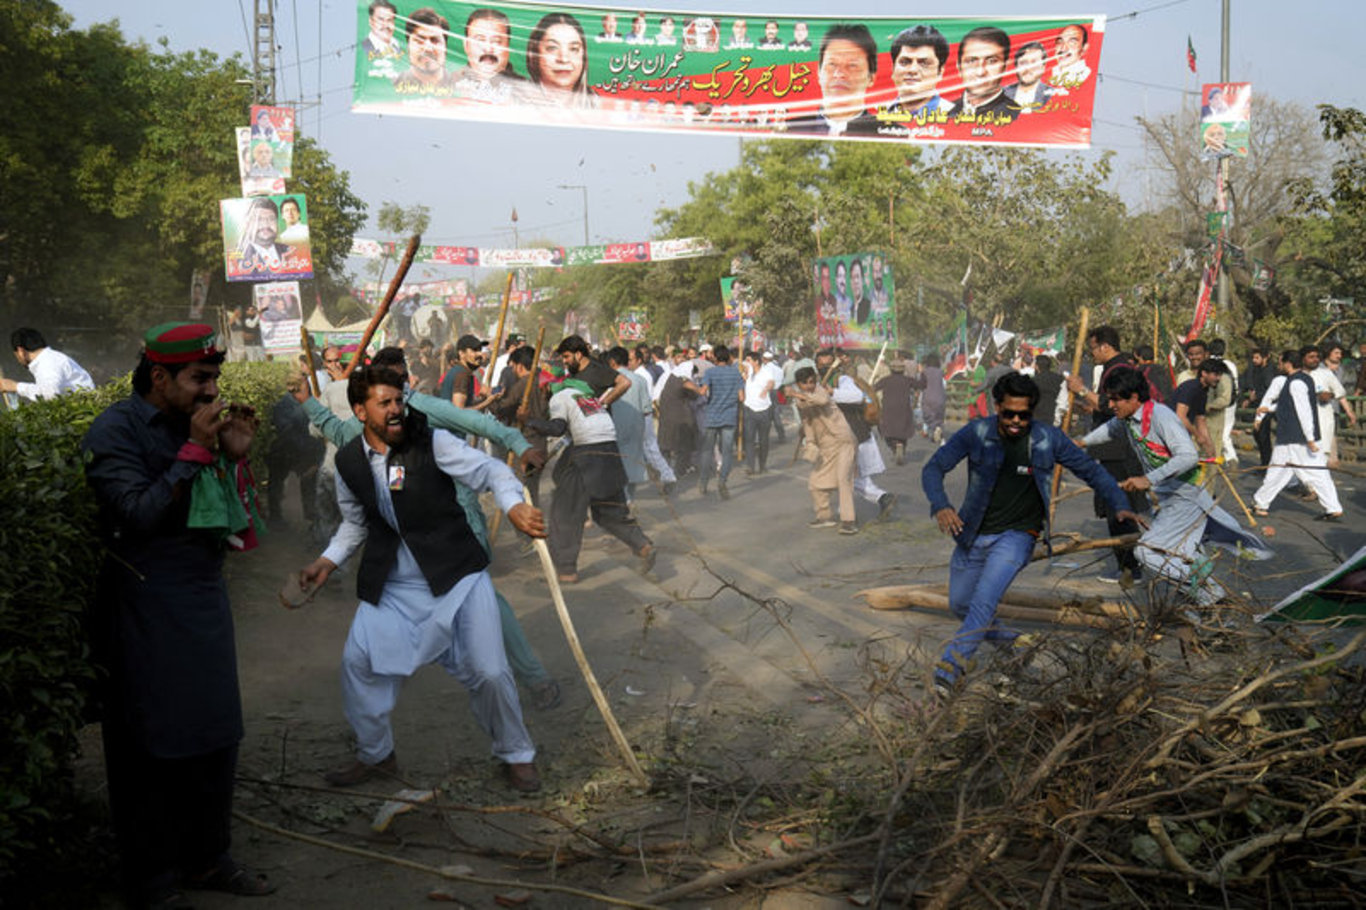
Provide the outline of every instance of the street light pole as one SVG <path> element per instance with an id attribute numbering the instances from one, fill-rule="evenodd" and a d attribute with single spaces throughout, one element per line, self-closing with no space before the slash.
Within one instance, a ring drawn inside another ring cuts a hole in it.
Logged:
<path id="1" fill-rule="evenodd" d="M 588 187 L 585 185 L 558 185 L 557 189 L 570 190 L 577 189 L 581 191 L 583 196 L 583 220 L 584 246 L 590 245 L 588 198 Z"/>

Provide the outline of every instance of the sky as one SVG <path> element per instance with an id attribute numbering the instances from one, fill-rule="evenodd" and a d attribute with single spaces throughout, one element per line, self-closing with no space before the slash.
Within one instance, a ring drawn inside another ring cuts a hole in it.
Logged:
<path id="1" fill-rule="evenodd" d="M 517 210 L 519 240 L 542 239 L 561 245 L 579 245 L 584 239 L 584 192 L 559 185 L 586 185 L 590 242 L 631 242 L 653 237 L 655 211 L 687 202 L 689 182 L 736 166 L 741 145 L 736 137 L 639 134 L 563 127 L 504 125 L 352 113 L 350 109 L 359 3 L 336 0 L 276 0 L 277 103 L 296 102 L 302 131 L 320 141 L 336 165 L 350 173 L 353 191 L 366 202 L 373 220 L 383 202 L 429 205 L 433 220 L 423 242 L 458 245 L 513 246 L 512 210 Z M 1221 0 L 1146 0 L 1028 3 L 979 0 L 951 9 L 916 9 L 914 15 L 1108 17 L 1100 64 L 1092 151 L 1074 153 L 1091 160 L 1107 149 L 1118 156 L 1113 188 L 1132 206 L 1141 209 L 1154 185 L 1135 118 L 1176 112 L 1184 101 L 1192 104 L 1200 82 L 1219 82 Z M 1255 94 L 1302 102 L 1366 108 L 1366 67 L 1361 62 L 1358 36 L 1366 22 L 1366 5 L 1359 0 L 1322 0 L 1294 5 L 1274 0 L 1231 0 L 1230 81 L 1252 81 Z M 156 45 L 164 37 L 175 52 L 202 48 L 251 61 L 249 36 L 254 0 L 67 0 L 62 4 L 78 28 L 117 19 L 126 38 Z M 669 10 L 722 15 L 830 15 L 829 0 L 753 0 L 735 5 L 676 3 Z M 850 18 L 908 15 L 905 4 L 868 0 L 843 7 Z M 1192 76 L 1185 66 L 1188 35 L 1197 50 L 1199 73 Z M 381 238 L 372 221 L 362 234 Z"/>

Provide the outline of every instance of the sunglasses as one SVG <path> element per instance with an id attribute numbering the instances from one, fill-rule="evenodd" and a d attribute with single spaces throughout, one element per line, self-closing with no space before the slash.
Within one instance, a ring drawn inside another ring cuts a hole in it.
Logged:
<path id="1" fill-rule="evenodd" d="M 997 411 L 1001 417 L 1008 420 L 1013 419 L 1024 421 L 1030 421 L 1032 418 L 1032 411 L 1028 410 L 1017 410 L 1002 408 Z"/>

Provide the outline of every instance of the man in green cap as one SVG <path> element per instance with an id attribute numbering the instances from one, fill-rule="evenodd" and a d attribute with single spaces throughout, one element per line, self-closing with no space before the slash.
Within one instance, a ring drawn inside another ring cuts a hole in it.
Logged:
<path id="1" fill-rule="evenodd" d="M 275 886 L 235 865 L 229 854 L 231 801 L 238 746 L 243 734 L 232 621 L 222 570 L 226 536 L 215 529 L 190 527 L 191 492 L 201 472 L 229 469 L 246 456 L 256 429 L 254 414 L 221 401 L 217 383 L 224 355 L 209 324 L 167 323 L 149 330 L 133 379 L 133 394 L 98 415 L 82 443 L 87 476 L 99 508 L 99 528 L 107 549 L 90 626 L 94 656 L 106 672 L 102 687 L 104 748 L 112 814 L 127 888 L 135 906 L 182 906 L 180 887 L 219 890 L 242 895 L 269 894 Z"/>

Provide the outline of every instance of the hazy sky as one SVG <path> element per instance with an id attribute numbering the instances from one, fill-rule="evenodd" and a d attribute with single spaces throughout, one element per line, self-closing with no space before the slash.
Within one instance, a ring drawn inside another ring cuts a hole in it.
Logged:
<path id="1" fill-rule="evenodd" d="M 277 0 L 278 102 L 322 100 L 322 106 L 300 111 L 302 131 L 320 140 L 374 215 L 382 202 L 430 205 L 434 217 L 426 242 L 511 247 L 510 212 L 516 207 L 522 243 L 537 237 L 572 246 L 583 240 L 582 192 L 557 189 L 558 184 L 587 184 L 592 242 L 633 241 L 651 236 L 655 210 L 685 202 L 688 182 L 736 165 L 740 145 L 735 137 L 636 134 L 557 127 L 512 126 L 350 113 L 358 4 L 330 0 Z M 1133 119 L 1177 111 L 1185 91 L 1198 91 L 1199 83 L 1219 81 L 1220 0 L 1092 0 L 1065 5 L 982 0 L 953 6 L 954 15 L 1109 16 L 1099 69 L 1093 151 L 1114 150 L 1120 157 L 1115 186 L 1131 204 L 1141 204 L 1146 187 L 1142 134 Z M 1362 107 L 1366 71 L 1358 48 L 1366 7 L 1360 0 L 1325 0 L 1296 4 L 1263 0 L 1233 0 L 1229 81 L 1252 81 L 1255 93 L 1285 100 Z M 125 37 L 155 43 L 164 37 L 175 52 L 204 47 L 224 56 L 239 53 L 250 61 L 249 28 L 254 0 L 67 0 L 63 5 L 79 27 L 118 18 Z M 690 3 L 668 4 L 673 11 L 828 16 L 830 2 L 751 0 L 731 7 Z M 851 17 L 909 15 L 907 5 L 869 0 L 844 7 Z M 1199 56 L 1199 76 L 1187 71 L 1184 52 L 1189 33 Z M 916 9 L 913 15 L 949 14 L 949 9 Z"/>

